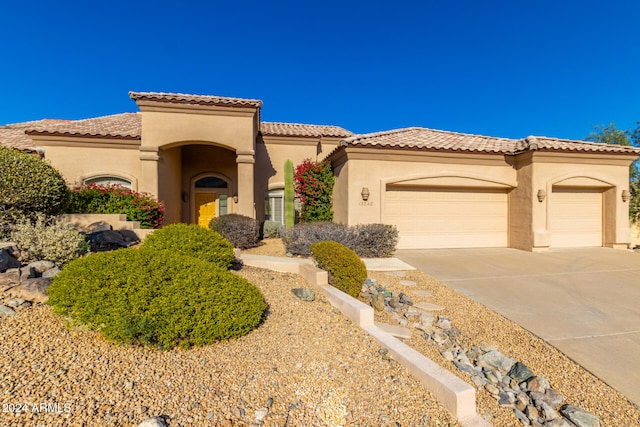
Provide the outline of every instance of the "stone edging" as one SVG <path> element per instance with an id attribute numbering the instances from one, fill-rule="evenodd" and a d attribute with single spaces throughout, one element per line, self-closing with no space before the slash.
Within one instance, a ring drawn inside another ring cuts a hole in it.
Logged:
<path id="1" fill-rule="evenodd" d="M 422 382 L 433 395 L 453 414 L 464 427 L 474 427 L 489 426 L 492 425 L 477 414 L 476 403 L 476 389 L 458 377 L 438 365 L 433 361 L 377 326 L 374 322 L 374 312 L 373 308 L 329 285 L 327 272 L 316 267 L 307 260 L 291 259 L 284 263 L 279 257 L 249 256 L 243 255 L 242 260 L 246 265 L 299 274 L 312 284 L 318 286 L 330 303 L 339 310 L 348 318 L 370 335 L 382 346 L 387 349 L 392 356 Z"/>

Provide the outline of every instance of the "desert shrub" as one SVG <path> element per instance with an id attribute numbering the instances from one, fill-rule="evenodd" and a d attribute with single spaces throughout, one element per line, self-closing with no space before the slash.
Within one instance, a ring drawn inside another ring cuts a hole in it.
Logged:
<path id="1" fill-rule="evenodd" d="M 354 251 L 339 243 L 331 241 L 316 242 L 311 247 L 311 254 L 318 266 L 328 272 L 329 284 L 337 288 L 353 297 L 357 297 L 361 290 L 367 275 L 366 267 Z"/>
<path id="2" fill-rule="evenodd" d="M 10 240 L 10 235 L 14 228 L 16 224 L 28 218 L 23 212 L 13 208 L 5 208 L 0 205 L 0 241 L 6 240 Z"/>
<path id="3" fill-rule="evenodd" d="M 395 250 L 398 239 L 398 232 L 395 226 L 382 224 L 367 224 L 348 227 L 344 225 L 327 222 L 310 222 L 297 224 L 293 229 L 283 231 L 283 241 L 287 251 L 295 255 L 310 256 L 310 246 L 314 243 L 326 240 L 331 240 L 342 244 L 353 250 L 361 257 L 390 257 Z"/>
<path id="4" fill-rule="evenodd" d="M 346 239 L 342 243 L 356 252 L 360 257 L 367 258 L 378 258 L 391 257 L 395 251 L 398 241 L 398 231 L 395 226 L 386 224 L 363 224 L 349 227 Z"/>
<path id="5" fill-rule="evenodd" d="M 172 224 L 155 231 L 146 238 L 140 248 L 143 251 L 155 251 L 166 250 L 200 259 L 214 264 L 226 270 L 230 268 L 235 259 L 234 252 L 232 244 L 218 233 L 193 224 L 189 225 L 185 224 Z"/>
<path id="6" fill-rule="evenodd" d="M 329 222 L 317 222 L 299 223 L 292 228 L 283 232 L 283 239 L 287 252 L 297 255 L 309 256 L 311 254 L 310 249 L 311 245 L 317 242 L 328 240 L 339 242 L 344 241 L 348 229 L 346 225 Z"/>
<path id="7" fill-rule="evenodd" d="M 11 232 L 10 239 L 16 243 L 20 250 L 20 260 L 26 263 L 39 260 L 48 260 L 60 267 L 88 252 L 88 244 L 83 236 L 68 225 L 64 225 L 53 219 L 48 219 L 42 214 L 38 214 L 33 222 L 26 218 L 20 219 Z"/>
<path id="8" fill-rule="evenodd" d="M 259 221 L 250 217 L 237 214 L 226 214 L 214 218 L 210 221 L 209 228 L 218 233 L 232 243 L 235 248 L 246 249 L 254 247 L 258 245 L 260 237 L 259 238 L 260 226 Z"/>
<path id="9" fill-rule="evenodd" d="M 281 233 L 283 227 L 281 223 L 276 221 L 265 221 L 263 225 L 263 238 L 277 238 L 281 237 Z"/>
<path id="10" fill-rule="evenodd" d="M 158 228 L 164 221 L 164 204 L 148 193 L 140 193 L 119 185 L 104 185 L 90 184 L 74 188 L 71 192 L 70 199 L 67 209 L 67 213 L 126 214 L 128 220 L 140 222 L 142 228 Z"/>
<path id="11" fill-rule="evenodd" d="M 48 304 L 52 305 L 56 314 L 72 318 L 72 322 L 86 324 L 90 329 L 99 330 L 106 337 L 119 343 L 148 344 L 170 349 L 176 346 L 189 347 L 193 345 L 199 346 L 244 335 L 257 327 L 263 320 L 266 304 L 260 291 L 248 281 L 230 272 L 215 268 L 208 262 L 167 251 L 150 252 L 133 249 L 123 249 L 116 251 L 93 254 L 71 262 L 54 279 L 48 290 Z"/>
<path id="12" fill-rule="evenodd" d="M 55 215 L 62 213 L 67 204 L 69 196 L 69 191 L 65 182 L 59 172 L 45 161 L 34 155 L 15 150 L 0 147 L 0 208 L 7 211 L 19 211 L 28 216 L 37 213 L 43 213 L 47 215 Z"/>

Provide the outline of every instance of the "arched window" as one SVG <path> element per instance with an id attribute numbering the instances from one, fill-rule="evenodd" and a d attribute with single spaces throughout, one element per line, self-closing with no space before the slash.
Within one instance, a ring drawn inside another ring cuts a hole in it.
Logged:
<path id="1" fill-rule="evenodd" d="M 130 180 L 115 176 L 97 176 L 99 177 L 94 177 L 86 179 L 82 183 L 87 184 L 106 185 L 104 186 L 113 185 L 119 185 L 128 188 L 132 188 L 132 184 Z"/>

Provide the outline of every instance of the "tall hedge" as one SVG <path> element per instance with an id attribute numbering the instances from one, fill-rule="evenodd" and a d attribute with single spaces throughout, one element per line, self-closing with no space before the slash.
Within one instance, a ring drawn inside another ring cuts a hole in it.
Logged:
<path id="1" fill-rule="evenodd" d="M 38 213 L 43 213 L 47 215 L 56 215 L 62 213 L 67 204 L 69 196 L 69 190 L 63 178 L 59 172 L 45 161 L 34 155 L 16 150 L 0 147 L 0 211 L 19 211 L 28 215 Z"/>

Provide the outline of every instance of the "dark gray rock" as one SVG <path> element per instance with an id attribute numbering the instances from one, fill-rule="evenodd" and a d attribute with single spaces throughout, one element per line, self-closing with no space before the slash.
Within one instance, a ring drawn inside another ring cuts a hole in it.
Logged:
<path id="1" fill-rule="evenodd" d="M 305 288 L 292 288 L 292 293 L 302 300 L 305 301 L 314 301 L 315 299 L 315 292 L 309 289 Z"/>
<path id="2" fill-rule="evenodd" d="M 591 413 L 586 411 L 581 408 L 571 405 L 565 405 L 560 409 L 560 413 L 572 422 L 578 427 L 600 427 L 600 421 L 598 417 Z"/>
<path id="3" fill-rule="evenodd" d="M 438 316 L 438 320 L 435 324 L 435 326 L 439 327 L 445 330 L 450 329 L 451 329 L 451 323 L 449 318 L 442 316 Z"/>
<path id="4" fill-rule="evenodd" d="M 509 371 L 508 375 L 519 383 L 535 376 L 535 375 L 527 366 L 522 363 L 518 361 L 513 366 Z"/>
<path id="5" fill-rule="evenodd" d="M 533 377 L 528 380 L 526 386 L 526 390 L 535 392 L 540 393 L 544 393 L 549 388 L 549 384 L 547 380 L 541 377 Z"/>
<path id="6" fill-rule="evenodd" d="M 54 263 L 50 261 L 42 260 L 41 261 L 37 261 L 30 263 L 25 267 L 29 269 L 35 270 L 35 272 L 40 274 L 36 274 L 36 277 L 40 277 L 43 273 L 55 267 Z"/>
<path id="7" fill-rule="evenodd" d="M 511 359 L 500 352 L 496 350 L 492 350 L 478 357 L 478 366 L 485 368 L 494 368 L 499 370 L 502 372 L 508 372 L 512 368 L 515 363 L 515 360 Z"/>
<path id="8" fill-rule="evenodd" d="M 405 304 L 411 306 L 413 305 L 413 301 L 410 297 L 405 294 L 401 292 L 399 296 L 399 301 L 403 304 Z"/>
<path id="9" fill-rule="evenodd" d="M 514 413 L 517 418 L 526 426 L 530 425 L 530 421 L 528 417 L 521 411 L 517 409 L 514 408 Z"/>
<path id="10" fill-rule="evenodd" d="M 13 309 L 4 305 L 0 304 L 0 317 L 3 317 L 14 316 L 16 313 Z"/>
<path id="11" fill-rule="evenodd" d="M 456 367 L 460 370 L 467 373 L 474 375 L 476 373 L 473 368 L 473 366 L 459 362 L 456 360 L 453 361 L 453 362 Z"/>
<path id="12" fill-rule="evenodd" d="M 556 408 L 564 401 L 564 397 L 550 388 L 549 388 L 545 390 L 544 396 L 545 400 L 551 407 Z"/>
<path id="13" fill-rule="evenodd" d="M 12 254 L 8 248 L 0 249 L 0 272 L 4 272 L 9 269 L 15 268 L 19 268 L 21 264 Z"/>
<path id="14" fill-rule="evenodd" d="M 503 392 L 500 392 L 498 395 L 499 399 L 498 402 L 500 406 L 504 407 L 515 408 L 515 398 L 512 394 Z"/>

